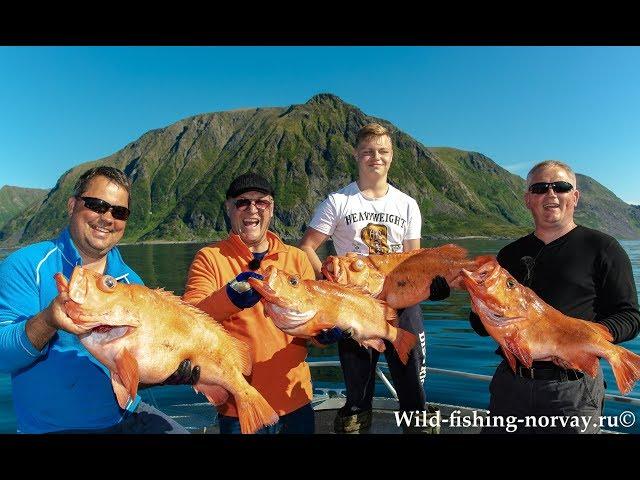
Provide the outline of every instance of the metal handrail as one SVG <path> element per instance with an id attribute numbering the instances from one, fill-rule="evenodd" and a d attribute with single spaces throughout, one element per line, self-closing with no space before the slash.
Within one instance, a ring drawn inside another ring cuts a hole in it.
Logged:
<path id="1" fill-rule="evenodd" d="M 467 372 L 444 369 L 427 367 L 427 373 L 438 374 L 449 376 L 453 376 L 483 381 L 487 383 L 491 382 L 492 376 L 488 375 L 471 373 Z M 384 367 L 388 368 L 387 362 L 379 362 L 376 368 L 376 374 L 384 384 L 396 400 L 398 399 L 397 392 L 382 371 L 380 367 Z M 609 394 L 605 394 L 605 399 L 611 401 L 633 405 L 640 406 L 640 398 L 626 397 L 621 395 Z M 340 361 L 307 361 L 310 367 L 321 367 L 325 366 L 334 367 L 340 367 Z"/>

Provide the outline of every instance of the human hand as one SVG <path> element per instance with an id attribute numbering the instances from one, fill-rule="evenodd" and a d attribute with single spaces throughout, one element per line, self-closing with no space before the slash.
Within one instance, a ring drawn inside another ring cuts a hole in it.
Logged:
<path id="1" fill-rule="evenodd" d="M 176 371 L 172 374 L 164 381 L 157 385 L 194 385 L 198 382 L 200 374 L 200 366 L 194 366 L 192 367 L 191 360 L 186 359 L 181 362 Z"/>
<path id="2" fill-rule="evenodd" d="M 249 308 L 254 306 L 262 297 L 257 291 L 253 289 L 247 281 L 250 278 L 256 278 L 260 280 L 265 278 L 261 275 L 252 271 L 245 271 L 247 272 L 242 272 L 226 285 L 226 293 L 231 302 L 238 308 Z"/>
<path id="3" fill-rule="evenodd" d="M 351 330 L 346 330 L 344 331 L 337 327 L 332 328 L 323 330 L 319 333 L 313 337 L 315 341 L 322 345 L 329 345 L 346 338 L 350 338 L 352 333 Z"/>
<path id="4" fill-rule="evenodd" d="M 57 330 L 61 330 L 78 335 L 90 331 L 92 327 L 80 324 L 76 324 L 72 318 L 68 314 L 77 304 L 70 298 L 68 290 L 68 283 L 65 277 L 61 273 L 57 273 L 54 277 L 59 294 L 49 305 L 43 312 L 44 323 L 51 328 Z"/>
<path id="5" fill-rule="evenodd" d="M 449 285 L 444 277 L 437 275 L 432 280 L 430 287 L 430 295 L 428 298 L 428 300 L 436 301 L 446 299 L 450 294 L 450 289 Z"/>

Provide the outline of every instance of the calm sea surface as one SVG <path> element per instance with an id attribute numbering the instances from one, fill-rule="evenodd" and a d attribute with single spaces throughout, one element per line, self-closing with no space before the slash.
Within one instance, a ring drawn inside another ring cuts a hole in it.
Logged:
<path id="1" fill-rule="evenodd" d="M 429 367 L 491 375 L 500 359 L 494 352 L 497 343 L 489 337 L 478 337 L 468 324 L 469 300 L 467 292 L 456 292 L 441 302 L 426 302 L 422 304 L 425 329 L 427 333 L 427 363 Z M 147 286 L 164 288 L 182 295 L 188 268 L 195 254 L 205 244 L 153 244 L 149 245 L 126 245 L 120 247 L 125 260 L 144 280 Z M 429 401 L 486 408 L 488 404 L 488 383 L 436 374 L 429 374 L 425 383 L 425 389 Z M 140 393 L 146 401 L 156 405 L 170 415 L 181 415 L 181 404 L 206 401 L 203 396 L 197 395 L 188 387 L 157 387 L 144 390 Z M 0 374 L 0 433 L 15 433 L 15 418 L 12 405 L 10 380 L 7 375 Z M 495 254 L 509 240 L 477 239 L 455 240 L 460 245 L 468 249 L 471 256 L 482 254 Z M 342 375 L 338 368 L 314 368 L 312 372 L 315 388 L 340 388 Z M 607 401 L 604 415 L 615 416 L 627 410 L 633 412 L 638 420 L 633 427 L 619 430 L 629 432 L 640 433 L 640 407 Z M 640 292 L 640 241 L 621 241 L 632 262 L 636 287 Z M 309 360 L 338 360 L 336 346 L 321 350 L 312 348 L 309 352 Z M 191 415 L 192 427 L 203 427 L 211 422 L 211 406 L 204 405 L 200 421 L 197 415 Z M 608 362 L 602 360 L 602 364 L 608 386 L 608 393 L 619 394 Z M 640 354 L 640 337 L 623 344 L 627 348 Z M 384 386 L 380 383 L 377 387 L 377 394 L 389 396 Z M 640 383 L 629 396 L 640 399 Z M 443 241 L 422 241 L 423 246 L 437 246 Z M 0 249 L 0 260 L 10 252 Z M 328 253 L 319 252 L 322 259 Z"/>

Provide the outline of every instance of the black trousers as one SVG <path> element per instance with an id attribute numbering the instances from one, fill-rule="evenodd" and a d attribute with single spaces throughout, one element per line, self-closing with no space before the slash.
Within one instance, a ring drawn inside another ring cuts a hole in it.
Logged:
<path id="1" fill-rule="evenodd" d="M 384 353 L 390 370 L 392 382 L 397 392 L 401 411 L 424 410 L 426 398 L 423 386 L 426 375 L 426 341 L 422 313 L 420 305 L 415 305 L 398 311 L 399 327 L 415 334 L 418 340 L 409 355 L 407 365 L 403 365 L 392 343 L 385 340 L 386 349 Z M 338 342 L 338 348 L 340 360 L 345 382 L 347 399 L 345 407 L 357 407 L 364 410 L 371 409 L 376 378 L 375 370 L 380 353 L 372 348 L 361 347 L 354 339 L 346 339 Z"/>
<path id="2" fill-rule="evenodd" d="M 489 415 L 494 419 L 482 429 L 481 433 L 551 433 L 555 434 L 600 433 L 600 417 L 603 409 L 605 388 L 601 367 L 595 379 L 586 374 L 577 379 L 557 380 L 543 380 L 524 378 L 515 374 L 504 359 L 497 368 L 490 385 L 490 396 Z"/>
<path id="3" fill-rule="evenodd" d="M 130 412 L 126 413 L 121 422 L 111 427 L 98 430 L 68 430 L 52 432 L 58 434 L 60 433 L 65 434 L 189 434 L 189 431 L 170 417 L 154 407 L 141 401 L 134 412 Z"/>

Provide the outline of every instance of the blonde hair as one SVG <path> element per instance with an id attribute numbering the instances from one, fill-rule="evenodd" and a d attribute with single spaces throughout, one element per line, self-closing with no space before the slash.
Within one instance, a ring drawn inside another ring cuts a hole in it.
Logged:
<path id="1" fill-rule="evenodd" d="M 546 160 L 535 165 L 530 170 L 527 175 L 527 185 L 530 185 L 531 178 L 540 170 L 554 167 L 563 169 L 572 179 L 575 189 L 577 181 L 575 173 L 569 165 L 563 162 L 556 160 Z"/>

